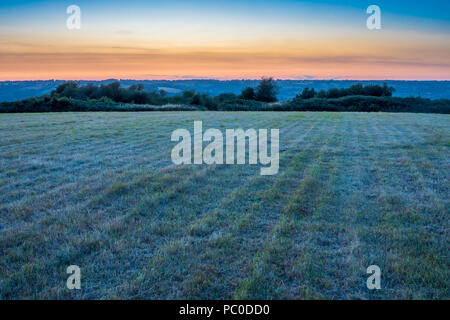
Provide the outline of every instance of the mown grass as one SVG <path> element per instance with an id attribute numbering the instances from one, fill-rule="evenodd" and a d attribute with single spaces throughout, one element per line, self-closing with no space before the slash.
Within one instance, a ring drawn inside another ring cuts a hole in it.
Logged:
<path id="1" fill-rule="evenodd" d="M 449 165 L 450 117 L 446 115 L 338 113 L 286 113 L 156 112 L 152 113 L 98 113 L 18 114 L 0 115 L 0 295 L 4 299 L 18 298 L 59 299 L 145 298 L 232 299 L 449 299 Z M 280 128 L 280 170 L 277 176 L 260 176 L 258 166 L 174 166 L 170 158 L 172 130 L 179 128 L 193 129 L 193 120 L 203 120 L 203 128 Z M 65 286 L 67 265 L 80 265 L 82 273 L 82 291 L 69 291 Z M 366 288 L 366 268 L 372 264 L 380 265 L 382 272 L 382 290 L 371 291 Z"/>

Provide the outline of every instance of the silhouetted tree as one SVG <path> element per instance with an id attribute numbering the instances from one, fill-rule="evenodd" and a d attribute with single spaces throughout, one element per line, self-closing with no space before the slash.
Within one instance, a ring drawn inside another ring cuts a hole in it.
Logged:
<path id="1" fill-rule="evenodd" d="M 279 89 L 274 79 L 270 77 L 271 78 L 267 78 L 263 77 L 256 89 L 256 99 L 257 101 L 268 102 L 275 102 L 277 101 L 277 97 L 276 97 L 279 91 Z"/>
<path id="2" fill-rule="evenodd" d="M 314 98 L 315 94 L 315 92 L 314 88 L 310 89 L 309 88 L 305 88 L 302 92 L 301 94 L 301 98 L 304 99 L 309 99 Z"/>
<path id="3" fill-rule="evenodd" d="M 223 93 L 218 95 L 214 98 L 214 99 L 216 103 L 217 103 L 232 102 L 230 103 L 236 102 L 237 99 L 238 101 L 238 96 L 237 96 L 233 93 Z"/>
<path id="4" fill-rule="evenodd" d="M 364 88 L 362 84 L 360 83 L 350 86 L 347 90 L 346 88 L 348 95 L 364 95 Z"/>
<path id="5" fill-rule="evenodd" d="M 394 87 L 389 87 L 388 88 L 387 83 L 383 83 L 383 96 L 392 96 L 393 94 L 396 90 Z"/>
<path id="6" fill-rule="evenodd" d="M 248 87 L 244 89 L 243 89 L 241 93 L 240 98 L 246 100 L 255 100 L 256 97 L 255 92 L 253 87 Z"/>
<path id="7" fill-rule="evenodd" d="M 198 93 L 197 93 L 193 95 L 191 100 L 190 103 L 190 104 L 195 105 L 202 105 L 202 98 L 200 94 Z"/>
<path id="8" fill-rule="evenodd" d="M 71 81 L 69 81 L 58 86 L 54 92 L 53 91 L 52 95 L 55 94 L 59 96 L 70 97 L 74 97 L 78 95 L 78 83 Z"/>
<path id="9" fill-rule="evenodd" d="M 326 97 L 330 99 L 331 98 L 339 98 L 341 96 L 340 91 L 340 90 L 336 88 L 332 88 L 327 91 L 327 95 Z"/>
<path id="10" fill-rule="evenodd" d="M 316 95 L 317 98 L 325 98 L 327 97 L 327 93 L 326 91 L 322 89 L 322 90 L 319 91 Z"/>

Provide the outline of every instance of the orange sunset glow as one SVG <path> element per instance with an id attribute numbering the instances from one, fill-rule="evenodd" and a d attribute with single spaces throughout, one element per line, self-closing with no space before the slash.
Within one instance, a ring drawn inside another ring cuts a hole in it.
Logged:
<path id="1" fill-rule="evenodd" d="M 190 13 L 174 10 L 166 16 L 154 14 L 152 19 L 136 11 L 121 17 L 117 12 L 100 14 L 101 8 L 82 2 L 83 22 L 81 30 L 66 30 L 65 20 L 68 16 L 61 5 L 42 7 L 29 7 L 43 14 L 28 16 L 27 7 L 11 11 L 2 23 L 0 35 L 0 80 L 75 79 L 95 80 L 108 78 L 135 79 L 158 79 L 203 78 L 230 79 L 238 78 L 255 79 L 267 74 L 280 79 L 301 79 L 305 77 L 319 79 L 363 79 L 448 80 L 450 72 L 450 46 L 447 30 L 431 19 L 406 17 L 387 13 L 383 15 L 386 26 L 380 30 L 370 31 L 364 26 L 368 14 L 358 8 L 328 7 L 311 7 L 305 4 L 294 3 L 299 14 L 274 12 L 272 20 L 266 20 L 275 4 L 268 4 L 266 9 L 253 13 L 234 13 L 235 8 L 206 8 L 204 12 Z M 414 28 L 400 24 L 401 19 L 408 19 Z M 335 10 L 335 15 L 329 14 L 331 9 Z M 317 19 L 322 15 L 325 21 Z"/>

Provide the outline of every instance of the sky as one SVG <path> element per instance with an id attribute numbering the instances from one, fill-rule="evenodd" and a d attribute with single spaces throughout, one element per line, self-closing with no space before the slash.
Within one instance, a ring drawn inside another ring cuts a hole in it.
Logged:
<path id="1" fill-rule="evenodd" d="M 227 79 L 257 79 L 263 76 L 271 76 L 280 79 L 433 80 L 450 80 L 450 0 L 411 1 L 401 0 L 322 0 L 312 1 L 276 0 L 178 1 L 129 0 L 125 1 L 99 0 L 42 1 L 26 0 L 1 0 L 0 5 L 0 80 L 77 79 L 93 80 L 108 79 L 193 79 L 204 78 Z M 370 5 L 379 5 L 381 12 L 381 30 L 369 30 L 365 24 L 370 15 L 366 11 Z M 81 29 L 67 29 L 66 22 L 70 15 L 65 12 L 69 5 L 78 5 L 81 11 Z"/>

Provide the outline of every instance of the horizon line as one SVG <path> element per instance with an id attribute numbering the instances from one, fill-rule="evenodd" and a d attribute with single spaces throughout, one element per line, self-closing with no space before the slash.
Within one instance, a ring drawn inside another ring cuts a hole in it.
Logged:
<path id="1" fill-rule="evenodd" d="M 0 80 L 0 82 L 27 82 L 50 81 L 57 82 L 55 81 L 78 82 L 85 82 L 92 81 L 97 82 L 114 80 L 117 81 L 185 81 L 221 81 L 225 82 L 230 81 L 259 81 L 264 77 L 256 78 L 229 78 L 231 79 L 211 78 L 206 77 L 204 78 L 174 78 L 144 79 L 122 78 L 113 78 L 91 79 L 22 79 L 4 80 Z M 406 81 L 411 82 L 415 81 L 420 82 L 449 82 L 450 78 L 448 79 L 353 79 L 349 78 L 343 79 L 330 78 L 316 79 L 305 79 L 285 78 L 265 77 L 268 78 L 272 78 L 276 81 L 362 81 Z"/>

